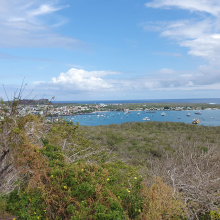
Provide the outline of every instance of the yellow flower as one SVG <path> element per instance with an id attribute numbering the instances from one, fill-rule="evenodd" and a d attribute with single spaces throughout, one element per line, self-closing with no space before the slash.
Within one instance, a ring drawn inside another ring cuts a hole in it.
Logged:
<path id="1" fill-rule="evenodd" d="M 137 178 L 138 177 L 134 177 L 135 181 Z"/>
<path id="2" fill-rule="evenodd" d="M 51 175 L 51 179 L 52 178 L 55 176 Z"/>
<path id="3" fill-rule="evenodd" d="M 64 189 L 67 189 L 67 186 L 64 186 Z"/>
<path id="4" fill-rule="evenodd" d="M 33 213 L 36 215 L 36 212 Z"/>
<path id="5" fill-rule="evenodd" d="M 120 198 L 120 196 L 117 197 Z"/>
<path id="6" fill-rule="evenodd" d="M 110 181 L 109 177 L 108 179 L 107 177 L 107 181 Z"/>
<path id="7" fill-rule="evenodd" d="M 46 210 L 43 211 L 46 212 Z"/>
<path id="8" fill-rule="evenodd" d="M 13 220 L 16 220 L 16 218 L 13 218 Z"/>
<path id="9" fill-rule="evenodd" d="M 37 219 L 41 218 L 39 217 L 38 215 Z"/>
<path id="10" fill-rule="evenodd" d="M 130 190 L 128 189 L 127 188 L 127 192 L 130 193 Z"/>
<path id="11" fill-rule="evenodd" d="M 82 173 L 84 170 L 85 169 L 81 169 Z"/>
<path id="12" fill-rule="evenodd" d="M 141 212 L 141 209 L 137 210 L 140 212 Z"/>

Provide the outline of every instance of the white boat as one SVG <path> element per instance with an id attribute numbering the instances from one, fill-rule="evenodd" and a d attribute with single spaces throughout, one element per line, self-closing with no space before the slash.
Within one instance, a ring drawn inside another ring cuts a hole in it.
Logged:
<path id="1" fill-rule="evenodd" d="M 161 116 L 165 116 L 166 114 L 167 113 L 163 112 L 162 111 Z"/>
<path id="2" fill-rule="evenodd" d="M 187 116 L 190 116 L 190 113 L 187 113 Z"/>
<path id="3" fill-rule="evenodd" d="M 201 115 L 202 114 L 199 110 L 198 112 L 195 112 L 195 114 Z"/>
<path id="4" fill-rule="evenodd" d="M 146 117 L 141 120 L 149 120 L 147 121 L 151 120 L 147 117 Z"/>

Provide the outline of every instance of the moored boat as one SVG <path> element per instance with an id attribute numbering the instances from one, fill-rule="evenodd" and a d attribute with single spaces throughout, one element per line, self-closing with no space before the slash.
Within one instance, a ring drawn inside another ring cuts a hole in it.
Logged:
<path id="1" fill-rule="evenodd" d="M 147 121 L 151 120 L 147 117 L 146 117 L 141 120 L 149 120 Z"/>
<path id="2" fill-rule="evenodd" d="M 192 124 L 199 124 L 199 119 L 195 118 L 194 118 L 192 122 Z"/>
<path id="3" fill-rule="evenodd" d="M 194 113 L 200 115 L 202 114 L 201 111 L 197 111 L 197 112 Z"/>

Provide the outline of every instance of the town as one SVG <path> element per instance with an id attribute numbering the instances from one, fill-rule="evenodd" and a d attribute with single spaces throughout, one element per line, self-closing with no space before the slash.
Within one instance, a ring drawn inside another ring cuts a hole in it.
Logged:
<path id="1" fill-rule="evenodd" d="M 133 111 L 159 111 L 164 110 L 162 111 L 176 110 L 174 111 L 190 110 L 219 109 L 220 105 L 214 104 L 191 104 L 183 103 L 179 104 L 175 103 L 127 103 L 119 104 L 121 103 L 111 104 L 98 103 L 90 104 L 84 104 L 70 103 L 72 104 L 64 103 L 53 103 L 47 99 L 41 99 L 39 100 L 21 100 L 17 103 L 16 110 L 16 115 L 23 116 L 29 114 L 47 117 L 71 116 L 79 114 L 86 114 L 94 112 L 107 111 L 122 111 L 126 112 Z M 2 120 L 6 114 L 8 117 L 11 113 L 13 106 L 13 102 L 2 102 L 0 106 L 0 116 Z"/>

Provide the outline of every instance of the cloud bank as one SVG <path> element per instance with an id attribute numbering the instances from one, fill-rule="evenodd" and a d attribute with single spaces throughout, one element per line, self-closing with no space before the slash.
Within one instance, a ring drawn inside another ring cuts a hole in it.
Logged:
<path id="1" fill-rule="evenodd" d="M 71 68 L 66 72 L 52 78 L 50 82 L 35 82 L 35 90 L 39 92 L 41 89 L 46 94 L 53 96 L 56 94 L 64 100 L 72 95 L 75 97 L 80 96 L 81 100 L 84 93 L 86 97 L 93 97 L 91 98 L 99 97 L 105 99 L 106 95 L 114 99 L 117 97 L 129 95 L 129 98 L 133 94 L 141 94 L 143 95 L 149 92 L 162 91 L 196 91 L 205 89 L 208 90 L 214 90 L 219 91 L 220 85 L 220 70 L 214 70 L 208 66 L 200 66 L 197 72 L 179 72 L 172 69 L 163 68 L 153 73 L 151 77 L 146 74 L 139 78 L 128 78 L 125 73 L 121 73 L 109 71 L 89 71 L 81 69 Z"/>
<path id="2" fill-rule="evenodd" d="M 217 16 L 220 14 L 220 5 L 218 0 L 186 0 L 182 1 L 170 0 L 155 0 L 151 2 L 144 4 L 148 7 L 159 8 L 168 8 L 174 7 L 191 11 L 197 11 L 204 12 Z"/>
<path id="3" fill-rule="evenodd" d="M 155 0 L 145 4 L 146 7 L 159 8 L 172 10 L 173 9 L 180 9 L 190 11 L 195 14 L 189 19 L 180 20 L 176 21 L 170 21 L 166 22 L 162 21 L 152 22 L 146 22 L 143 26 L 145 30 L 152 31 L 152 30 L 160 32 L 161 36 L 166 37 L 177 42 L 181 47 L 185 47 L 189 49 L 188 54 L 193 56 L 202 58 L 208 61 L 211 65 L 215 65 L 219 66 L 220 52 L 220 1 L 216 0 L 187 0 L 183 1 L 167 0 Z"/>
<path id="4" fill-rule="evenodd" d="M 77 47 L 82 44 L 79 40 L 69 37 L 63 36 L 57 33 L 53 28 L 65 23 L 66 18 L 56 15 L 56 11 L 57 12 L 63 9 L 68 6 L 58 5 L 59 1 L 55 0 L 0 0 L 0 47 L 7 47 L 11 48 L 22 47 L 60 47 L 73 48 Z"/>

